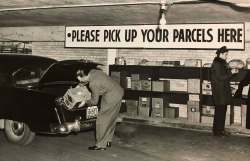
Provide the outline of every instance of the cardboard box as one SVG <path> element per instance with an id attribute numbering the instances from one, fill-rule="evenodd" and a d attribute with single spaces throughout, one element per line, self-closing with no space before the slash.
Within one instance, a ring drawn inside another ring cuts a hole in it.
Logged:
<path id="1" fill-rule="evenodd" d="M 150 102 L 151 102 L 149 97 L 139 97 L 139 100 L 138 113 L 139 116 L 147 117 L 149 116 L 150 108 Z"/>
<path id="2" fill-rule="evenodd" d="M 170 89 L 170 81 L 168 80 L 160 80 L 158 81 L 152 81 L 152 91 L 157 91 L 162 92 L 171 90 Z"/>
<path id="3" fill-rule="evenodd" d="M 136 100 L 126 100 L 126 111 L 127 115 L 132 116 L 137 116 L 138 114 L 138 101 Z"/>
<path id="4" fill-rule="evenodd" d="M 199 123 L 200 121 L 200 112 L 190 112 L 189 110 L 188 115 L 188 121 L 192 123 Z"/>
<path id="5" fill-rule="evenodd" d="M 152 98 L 152 111 L 151 116 L 154 117 L 159 117 L 163 118 L 164 116 L 164 102 L 163 98 Z"/>
<path id="6" fill-rule="evenodd" d="M 200 108 L 199 103 L 201 102 L 197 101 L 188 101 L 187 103 L 188 107 L 188 111 L 193 112 L 200 112 L 200 109 L 199 106 Z"/>
<path id="7" fill-rule="evenodd" d="M 141 90 L 146 91 L 151 91 L 151 80 L 141 80 Z"/>
<path id="8" fill-rule="evenodd" d="M 154 117 L 163 118 L 164 116 L 164 108 L 152 108 L 152 111 L 151 116 Z"/>
<path id="9" fill-rule="evenodd" d="M 140 75 L 138 74 L 131 74 L 131 79 L 132 81 L 136 81 L 140 80 Z"/>
<path id="10" fill-rule="evenodd" d="M 241 112 L 242 120 L 242 124 L 241 124 L 243 128 L 246 128 L 246 123 L 247 109 L 247 105 L 241 105 L 242 111 L 241 109 L 242 114 Z"/>
<path id="11" fill-rule="evenodd" d="M 149 117 L 150 108 L 148 106 L 147 108 L 139 107 L 138 110 L 138 115 L 142 117 Z"/>
<path id="12" fill-rule="evenodd" d="M 163 98 L 152 98 L 152 108 L 163 108 L 164 106 L 164 102 Z"/>
<path id="13" fill-rule="evenodd" d="M 199 101 L 188 101 L 188 121 L 192 123 L 199 123 L 200 121 L 200 114 L 199 105 Z"/>
<path id="14" fill-rule="evenodd" d="M 201 123 L 207 124 L 211 124 L 212 126 L 214 118 L 213 116 L 201 116 Z"/>
<path id="15" fill-rule="evenodd" d="M 234 111 L 233 116 L 234 116 L 233 119 L 233 123 L 239 125 L 241 125 L 242 121 L 242 119 L 241 114 L 242 116 L 241 106 L 234 106 L 233 109 L 233 113 Z"/>
<path id="16" fill-rule="evenodd" d="M 205 115 L 209 115 L 214 116 L 215 111 L 215 107 L 214 106 L 210 106 L 202 105 L 202 114 Z"/>
<path id="17" fill-rule="evenodd" d="M 187 80 L 183 79 L 169 79 L 170 83 L 170 91 L 180 91 L 187 92 Z"/>
<path id="18" fill-rule="evenodd" d="M 214 120 L 214 116 L 201 116 L 201 123 L 211 124 L 212 125 Z M 231 115 L 227 114 L 226 115 L 225 125 L 228 126 L 230 125 L 230 116 Z"/>
<path id="19" fill-rule="evenodd" d="M 201 60 L 199 59 L 185 59 L 184 66 L 191 67 L 201 67 L 202 65 L 201 64 Z"/>
<path id="20" fill-rule="evenodd" d="M 202 109 L 202 114 L 205 113 L 203 114 L 208 114 L 208 113 L 212 115 L 205 115 L 207 116 L 202 115 L 201 117 L 201 121 L 202 123 L 206 123 L 213 124 L 214 117 L 215 107 L 213 106 L 204 106 L 203 104 Z M 228 105 L 226 114 L 225 125 L 228 126 L 231 124 L 230 121 L 231 116 L 230 115 L 230 105 Z M 208 111 L 206 110 L 209 109 Z"/>
<path id="21" fill-rule="evenodd" d="M 179 108 L 172 107 L 169 107 L 165 108 L 165 117 L 168 118 L 178 118 L 179 116 Z"/>
<path id="22" fill-rule="evenodd" d="M 195 93 L 199 94 L 200 92 L 200 79 L 189 79 L 187 80 L 188 84 L 187 88 L 188 86 L 188 93 Z"/>
<path id="23" fill-rule="evenodd" d="M 179 118 L 187 118 L 188 117 L 187 110 L 187 105 L 185 104 L 181 104 L 169 103 L 169 107 L 172 108 L 177 108 L 179 114 Z"/>
<path id="24" fill-rule="evenodd" d="M 173 66 L 171 67 L 176 66 L 180 66 L 180 61 L 162 61 L 162 66 Z"/>
<path id="25" fill-rule="evenodd" d="M 132 80 L 131 83 L 131 89 L 134 90 L 141 90 L 142 89 L 141 85 L 141 81 L 139 80 Z"/>
<path id="26" fill-rule="evenodd" d="M 197 94 L 189 94 L 189 101 L 200 101 L 200 96 Z"/>

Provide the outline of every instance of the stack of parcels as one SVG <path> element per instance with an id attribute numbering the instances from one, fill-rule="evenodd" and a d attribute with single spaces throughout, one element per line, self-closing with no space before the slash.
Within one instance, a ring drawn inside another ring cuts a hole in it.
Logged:
<path id="1" fill-rule="evenodd" d="M 172 119 L 180 117 L 179 116 L 179 108 L 171 107 L 166 107 L 165 110 L 165 117 L 168 118 Z"/>
<path id="2" fill-rule="evenodd" d="M 180 61 L 162 61 L 162 64 L 160 65 L 165 66 L 172 66 L 172 67 L 176 66 L 180 66 L 181 62 L 180 64 Z"/>
<path id="3" fill-rule="evenodd" d="M 152 91 L 161 92 L 166 92 L 170 90 L 170 81 L 168 80 L 161 80 L 157 81 L 152 81 Z"/>
<path id="4" fill-rule="evenodd" d="M 141 90 L 141 84 L 139 74 L 131 74 L 131 89 L 134 90 Z"/>
<path id="5" fill-rule="evenodd" d="M 188 90 L 188 93 L 194 93 L 199 94 L 200 92 L 200 79 L 189 79 L 187 80 L 188 84 L 187 86 Z"/>
<path id="6" fill-rule="evenodd" d="M 187 102 L 188 110 L 188 122 L 195 123 L 199 123 L 200 121 L 200 116 L 199 103 L 201 102 L 197 101 L 189 101 Z"/>
<path id="7" fill-rule="evenodd" d="M 146 91 L 151 91 L 151 79 L 147 80 L 143 80 L 139 81 L 141 82 L 141 90 Z"/>
<path id="8" fill-rule="evenodd" d="M 142 80 L 140 79 L 140 75 L 138 74 L 131 74 L 131 77 L 127 77 L 127 88 L 131 88 L 133 90 L 151 91 L 151 78 L 142 78 Z M 130 82 L 132 83 L 129 83 Z"/>
<path id="9" fill-rule="evenodd" d="M 152 98 L 152 111 L 151 115 L 152 117 L 156 117 L 163 118 L 164 116 L 164 99 L 162 98 Z"/>
<path id="10" fill-rule="evenodd" d="M 202 110 L 201 123 L 208 124 L 213 124 L 214 115 L 215 111 L 215 107 L 214 106 L 210 106 L 202 105 Z"/>
<path id="11" fill-rule="evenodd" d="M 187 115 L 187 105 L 185 104 L 179 104 L 173 103 L 169 103 L 169 106 L 166 111 L 168 111 L 168 109 L 170 110 L 169 114 L 170 115 L 166 114 L 166 117 L 172 118 L 176 118 L 176 117 L 186 119 L 187 119 L 188 115 L 187 117 L 188 113 Z M 175 112 L 172 116 L 171 113 L 174 111 Z M 174 116 L 175 116 L 175 117 L 171 117 Z"/>
<path id="12" fill-rule="evenodd" d="M 126 100 L 126 112 L 128 116 L 133 116 L 133 117 L 138 115 L 138 101 L 136 100 Z"/>
<path id="13" fill-rule="evenodd" d="M 208 124 L 212 125 L 213 123 L 214 118 L 215 108 L 214 106 L 210 106 L 202 105 L 202 110 L 201 123 Z M 230 106 L 228 106 L 227 109 L 226 116 L 225 125 L 230 125 Z"/>
<path id="14" fill-rule="evenodd" d="M 170 91 L 174 91 L 187 92 L 187 80 L 185 79 L 164 79 L 164 80 L 168 80 L 170 83 Z M 162 81 L 163 79 L 163 78 L 161 79 Z"/>
<path id="15" fill-rule="evenodd" d="M 149 117 L 150 107 L 151 101 L 150 97 L 139 97 L 138 113 L 139 116 L 145 117 Z"/>
<path id="16" fill-rule="evenodd" d="M 240 106 L 233 106 L 233 124 L 236 125 L 240 125 L 241 127 L 242 123 L 242 107 Z"/>
<path id="17" fill-rule="evenodd" d="M 191 67 L 201 67 L 202 65 L 201 66 L 202 63 L 200 59 L 185 59 L 184 64 L 184 66 Z"/>

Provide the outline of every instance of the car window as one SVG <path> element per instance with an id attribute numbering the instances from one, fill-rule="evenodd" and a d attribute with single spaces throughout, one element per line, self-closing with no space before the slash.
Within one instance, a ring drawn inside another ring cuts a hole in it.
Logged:
<path id="1" fill-rule="evenodd" d="M 42 72 L 41 68 L 24 67 L 20 68 L 12 73 L 12 79 L 14 84 L 18 86 L 23 86 L 23 85 L 25 86 L 31 84 L 38 83 L 41 77 L 42 73 Z"/>

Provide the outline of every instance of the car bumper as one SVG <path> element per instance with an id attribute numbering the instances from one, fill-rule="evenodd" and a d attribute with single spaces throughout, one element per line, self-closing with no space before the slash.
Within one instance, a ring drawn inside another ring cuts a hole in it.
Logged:
<path id="1" fill-rule="evenodd" d="M 58 134 L 68 134 L 73 132 L 76 133 L 81 131 L 84 130 L 93 128 L 95 124 L 95 119 L 90 119 L 92 120 L 88 120 L 82 121 L 76 120 L 73 122 L 65 122 L 61 124 L 51 124 L 50 129 L 51 129 L 51 133 Z"/>

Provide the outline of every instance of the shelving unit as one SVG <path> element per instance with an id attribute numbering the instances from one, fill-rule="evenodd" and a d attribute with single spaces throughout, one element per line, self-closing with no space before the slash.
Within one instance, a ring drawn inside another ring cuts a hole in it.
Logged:
<path id="1" fill-rule="evenodd" d="M 211 113 L 203 111 L 203 106 L 213 107 L 213 101 L 211 95 L 206 95 L 202 93 L 203 89 L 202 85 L 203 81 L 208 81 L 210 80 L 209 76 L 210 68 L 201 67 L 184 67 L 150 66 L 128 65 L 110 65 L 110 76 L 117 80 L 125 90 L 124 99 L 126 104 L 127 103 L 138 107 L 134 107 L 137 111 L 132 114 L 126 113 L 126 109 L 123 109 L 125 117 L 131 119 L 131 118 L 147 120 L 151 121 L 153 120 L 157 121 L 162 120 L 162 122 L 174 122 L 187 124 L 192 125 L 212 125 L 211 121 L 213 120 L 213 109 L 209 109 Z M 143 90 L 142 88 L 137 89 L 131 88 L 131 80 L 133 76 L 136 76 L 137 81 L 144 80 L 148 80 L 151 89 Z M 152 89 L 154 81 L 169 81 L 170 86 L 168 90 L 162 91 L 155 91 Z M 144 105 L 149 106 L 148 116 L 145 112 L 143 116 L 138 112 L 142 103 L 140 101 L 141 98 L 147 98 L 151 100 Z M 186 90 L 181 91 L 179 88 L 176 92 L 171 86 L 175 83 L 170 82 L 171 80 L 175 82 L 176 81 L 187 81 L 187 85 Z M 232 107 L 231 107 L 229 120 L 227 125 L 230 125 L 233 121 L 233 106 L 240 106 L 245 102 L 239 99 L 234 99 Z M 197 82 L 192 84 L 197 88 L 195 92 L 192 92 L 192 86 L 190 89 L 188 81 L 193 81 L 193 79 Z M 158 110 L 162 107 L 163 108 L 163 112 L 156 117 L 155 113 L 155 107 L 160 106 Z M 152 104 L 152 101 L 155 97 L 159 104 Z M 170 111 L 170 118 L 167 112 L 170 108 L 175 110 Z M 174 112 L 176 112 L 180 115 L 178 117 L 174 117 Z M 183 113 L 186 109 L 186 117 L 183 117 Z M 204 120 L 204 118 L 210 118 L 210 120 Z M 238 78 L 232 81 L 237 81 Z"/>

